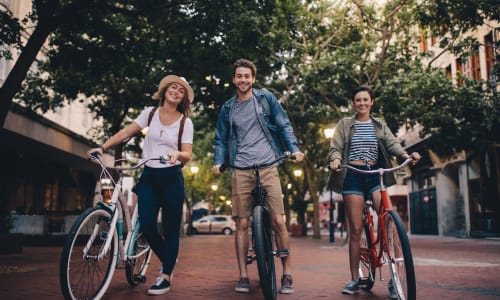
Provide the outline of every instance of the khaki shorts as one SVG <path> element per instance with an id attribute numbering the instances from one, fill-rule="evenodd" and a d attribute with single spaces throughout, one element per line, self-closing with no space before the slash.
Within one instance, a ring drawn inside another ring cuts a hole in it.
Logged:
<path id="1" fill-rule="evenodd" d="M 251 216 L 253 208 L 253 200 L 251 192 L 255 187 L 256 182 L 254 170 L 237 170 L 235 169 L 232 174 L 231 180 L 232 184 L 232 216 L 244 218 Z M 267 191 L 266 205 L 270 210 L 272 214 L 283 215 L 284 213 L 284 206 L 281 185 L 277 167 L 270 167 L 259 170 L 262 187 Z"/>

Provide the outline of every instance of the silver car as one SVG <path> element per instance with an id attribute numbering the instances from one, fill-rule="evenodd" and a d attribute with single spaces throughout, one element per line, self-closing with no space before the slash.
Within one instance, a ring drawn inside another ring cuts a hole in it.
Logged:
<path id="1" fill-rule="evenodd" d="M 225 215 L 208 215 L 198 219 L 200 220 L 193 221 L 192 228 L 192 233 L 222 233 L 226 235 L 230 235 L 236 230 L 236 226 L 234 221 L 231 216 Z"/>

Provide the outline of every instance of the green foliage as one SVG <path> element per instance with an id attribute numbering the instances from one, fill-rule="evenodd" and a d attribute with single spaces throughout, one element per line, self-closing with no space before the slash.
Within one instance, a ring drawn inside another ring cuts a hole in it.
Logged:
<path id="1" fill-rule="evenodd" d="M 12 45 L 18 48 L 21 46 L 21 24 L 19 19 L 13 17 L 11 12 L 7 11 L 0 10 L 0 58 L 8 60 L 12 59 L 12 54 L 9 48 Z"/>
<path id="2" fill-rule="evenodd" d="M 499 102 L 498 95 L 487 88 L 487 83 L 480 81 L 474 81 L 463 78 L 464 84 L 460 86 L 453 84 L 443 71 L 422 69 L 416 66 L 410 70 L 392 78 L 382 87 L 380 100 L 384 103 L 393 103 L 392 107 L 399 107 L 395 111 L 384 111 L 384 116 L 394 131 L 405 122 L 409 127 L 419 123 L 423 128 L 420 134 L 422 138 L 427 137 L 430 145 L 439 145 L 439 147 L 432 147 L 432 150 L 442 155 L 449 155 L 462 150 L 483 152 L 493 143 L 498 143 L 500 140 L 495 132 L 499 128 L 500 122 L 498 114 L 498 108 L 494 105 Z"/>

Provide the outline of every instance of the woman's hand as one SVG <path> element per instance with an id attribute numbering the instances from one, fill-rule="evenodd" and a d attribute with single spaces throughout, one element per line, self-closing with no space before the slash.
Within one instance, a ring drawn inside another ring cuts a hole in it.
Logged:
<path id="1" fill-rule="evenodd" d="M 337 171 L 341 171 L 340 164 L 341 166 L 341 162 L 340 159 L 334 159 L 334 160 L 330 162 L 329 167 L 333 170 L 339 172 Z"/>
<path id="2" fill-rule="evenodd" d="M 420 154 L 417 152 L 413 152 L 410 154 L 404 154 L 403 157 L 405 159 L 411 158 L 412 160 L 412 164 L 416 164 L 421 158 Z"/>
<path id="3" fill-rule="evenodd" d="M 173 151 L 167 154 L 167 155 L 169 163 L 174 164 L 176 163 L 179 157 L 179 151 Z"/>

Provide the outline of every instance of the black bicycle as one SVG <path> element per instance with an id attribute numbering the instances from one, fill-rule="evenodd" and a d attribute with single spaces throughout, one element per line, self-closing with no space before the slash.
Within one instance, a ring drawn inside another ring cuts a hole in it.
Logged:
<path id="1" fill-rule="evenodd" d="M 274 259 L 276 257 L 286 257 L 288 254 L 288 249 L 278 249 L 274 250 L 274 238 L 272 229 L 271 216 L 268 208 L 265 206 L 267 193 L 261 184 L 259 169 L 271 166 L 285 159 L 296 159 L 290 152 L 285 152 L 283 156 L 270 163 L 259 165 L 255 164 L 249 167 L 241 167 L 230 165 L 229 166 L 223 165 L 220 167 L 221 173 L 228 167 L 240 170 L 251 170 L 255 171 L 256 183 L 255 187 L 252 191 L 252 196 L 254 201 L 253 205 L 252 226 L 252 244 L 251 251 L 254 255 L 249 254 L 247 257 L 247 264 L 252 263 L 253 260 L 257 260 L 257 264 L 260 281 L 264 296 L 266 300 L 274 300 L 277 296 L 277 289 Z"/>

